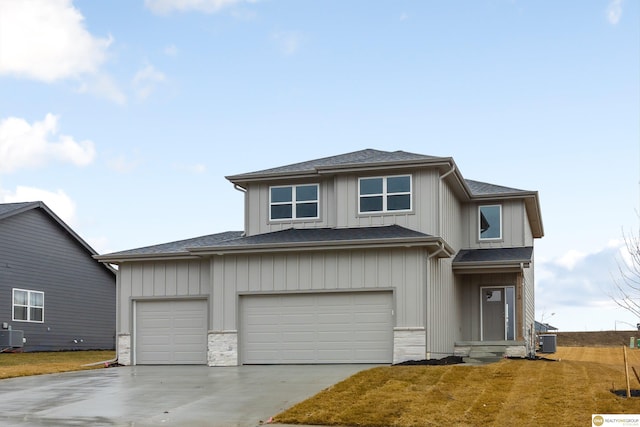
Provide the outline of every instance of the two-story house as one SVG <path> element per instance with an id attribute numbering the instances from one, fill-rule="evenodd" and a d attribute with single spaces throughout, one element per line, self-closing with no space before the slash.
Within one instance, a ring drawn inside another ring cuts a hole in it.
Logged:
<path id="1" fill-rule="evenodd" d="M 0 351 L 42 351 L 114 349 L 116 339 L 116 274 L 112 268 L 91 258 L 98 253 L 90 246 L 42 201 L 0 204 Z"/>
<path id="2" fill-rule="evenodd" d="M 226 177 L 245 198 L 244 229 L 99 256 L 99 261 L 118 264 L 118 356 L 121 364 L 207 364 L 214 366 L 249 364 L 327 363 L 392 363 L 457 354 L 467 355 L 476 344 L 496 344 L 512 354 L 529 355 L 534 351 L 534 309 L 533 244 L 543 233 L 538 193 L 464 179 L 452 158 L 368 149 L 351 153 Z"/>

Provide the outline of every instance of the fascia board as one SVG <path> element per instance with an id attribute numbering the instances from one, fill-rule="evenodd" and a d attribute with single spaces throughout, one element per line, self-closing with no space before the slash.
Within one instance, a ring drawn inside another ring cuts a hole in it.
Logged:
<path id="1" fill-rule="evenodd" d="M 414 168 L 418 168 L 426 166 L 451 166 L 452 162 L 450 158 L 438 158 L 434 159 L 429 159 L 415 160 L 417 159 L 389 162 L 380 162 L 364 163 L 360 164 L 356 163 L 340 165 L 321 166 L 315 167 L 319 174 L 329 174 L 355 172 L 363 171 L 376 170 L 403 169 Z"/>
<path id="2" fill-rule="evenodd" d="M 318 174 L 315 172 L 306 171 L 304 172 L 289 172 L 273 173 L 255 176 L 247 175 L 226 176 L 225 178 L 232 183 L 245 188 L 244 184 L 253 182 L 270 181 L 279 180 L 302 179 L 317 178 Z"/>
<path id="3" fill-rule="evenodd" d="M 457 272 L 463 273 L 486 272 L 490 270 L 507 272 L 505 270 L 519 271 L 523 268 L 529 268 L 531 263 L 528 261 L 509 261 L 507 262 L 501 261 L 495 262 L 478 262 L 456 263 L 452 264 L 452 269 Z"/>
<path id="4" fill-rule="evenodd" d="M 186 253 L 181 254 L 171 253 L 165 254 L 142 254 L 120 255 L 96 255 L 92 257 L 98 261 L 107 264 L 120 264 L 133 261 L 160 261 L 183 260 L 189 260 L 198 259 L 201 257 Z"/>
<path id="5" fill-rule="evenodd" d="M 453 251 L 449 246 L 442 242 L 440 238 L 397 239 L 355 240 L 344 241 L 310 242 L 281 243 L 277 244 L 270 243 L 266 244 L 209 247 L 191 248 L 187 248 L 192 254 L 203 255 L 222 255 L 240 253 L 255 253 L 278 252 L 332 250 L 364 249 L 383 248 L 393 248 L 432 247 L 439 250 L 444 244 L 446 254 L 450 257 Z"/>

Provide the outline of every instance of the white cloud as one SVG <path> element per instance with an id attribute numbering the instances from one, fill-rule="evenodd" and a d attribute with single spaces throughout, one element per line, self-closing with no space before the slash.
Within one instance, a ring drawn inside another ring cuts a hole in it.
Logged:
<path id="1" fill-rule="evenodd" d="M 0 193 L 0 198 L 3 203 L 14 203 L 21 202 L 42 201 L 58 216 L 67 224 L 72 227 L 76 219 L 76 206 L 72 199 L 62 190 L 58 190 L 54 192 L 38 188 L 23 186 L 18 186 L 14 192 L 4 192 Z"/>
<path id="2" fill-rule="evenodd" d="M 95 73 L 106 59 L 106 52 L 113 38 L 96 38 L 86 30 L 81 13 L 73 7 L 71 0 L 0 0 L 0 74 L 6 74 L 48 82 L 79 76 L 86 73 Z"/>
<path id="3" fill-rule="evenodd" d="M 622 14 L 622 6 L 623 0 L 611 0 L 606 11 L 608 22 L 613 25 L 617 25 L 621 18 Z"/>
<path id="4" fill-rule="evenodd" d="M 409 16 L 406 12 L 402 12 L 404 13 L 401 13 L 400 17 L 400 21 L 404 21 L 408 19 L 409 17 Z"/>
<path id="5" fill-rule="evenodd" d="M 84 166 L 90 164 L 94 159 L 96 154 L 93 142 L 87 140 L 77 142 L 70 136 L 58 134 L 58 117 L 48 113 L 43 121 L 30 124 L 24 119 L 12 117 L 0 121 L 0 173 L 10 173 L 22 168 L 40 166 L 54 160 L 73 163 L 78 166 Z"/>
<path id="6" fill-rule="evenodd" d="M 302 43 L 302 37 L 299 33 L 295 32 L 275 32 L 271 36 L 278 46 L 281 52 L 287 56 L 295 54 L 299 49 Z"/>
<path id="7" fill-rule="evenodd" d="M 136 73 L 132 82 L 137 98 L 141 100 L 148 98 L 155 89 L 158 84 L 164 82 L 166 79 L 165 75 L 161 72 L 156 70 L 152 65 L 148 64 Z"/>
<path id="8" fill-rule="evenodd" d="M 117 84 L 109 75 L 100 72 L 93 75 L 84 77 L 80 85 L 76 90 L 80 93 L 86 93 L 91 94 L 100 98 L 105 98 L 123 106 L 127 100 L 126 95 L 122 92 Z"/>
<path id="9" fill-rule="evenodd" d="M 204 164 L 198 163 L 196 164 L 189 165 L 179 164 L 175 164 L 173 165 L 173 169 L 180 172 L 185 172 L 195 174 L 202 174 L 206 172 L 206 167 Z"/>
<path id="10" fill-rule="evenodd" d="M 558 259 L 545 261 L 537 260 L 535 268 L 536 290 L 536 305 L 538 312 L 538 321 L 541 314 L 540 309 L 548 313 L 555 312 L 555 317 L 548 322 L 564 330 L 599 330 L 605 328 L 613 329 L 613 320 L 603 327 L 600 317 L 600 310 L 609 310 L 612 316 L 622 320 L 626 313 L 616 305 L 610 296 L 614 278 L 618 270 L 616 259 L 619 253 L 620 248 L 611 244 L 594 253 L 585 253 L 575 250 L 570 251 Z M 588 313 L 598 313 L 598 316 L 592 316 Z M 575 315 L 582 312 L 581 316 Z"/>
<path id="11" fill-rule="evenodd" d="M 176 11 L 182 12 L 191 11 L 196 11 L 208 13 L 214 13 L 226 7 L 246 2 L 245 0 L 145 0 L 145 6 L 153 12 L 159 14 L 167 14 Z"/>
<path id="12" fill-rule="evenodd" d="M 570 250 L 560 258 L 556 260 L 556 264 L 560 265 L 570 270 L 574 268 L 576 264 L 583 260 L 588 254 L 575 250 Z"/>
<path id="13" fill-rule="evenodd" d="M 139 162 L 138 160 L 132 160 L 128 159 L 121 155 L 121 156 L 112 159 L 107 162 L 107 165 L 113 170 L 120 173 L 125 173 L 130 172 L 138 166 Z"/>
<path id="14" fill-rule="evenodd" d="M 178 50 L 176 46 L 174 44 L 170 44 L 165 47 L 163 51 L 165 55 L 170 56 L 175 56 L 178 54 Z"/>

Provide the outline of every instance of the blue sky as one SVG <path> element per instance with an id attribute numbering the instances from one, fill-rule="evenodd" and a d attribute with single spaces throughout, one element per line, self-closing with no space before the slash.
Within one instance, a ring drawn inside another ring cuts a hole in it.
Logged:
<path id="1" fill-rule="evenodd" d="M 623 231 L 638 232 L 640 199 L 640 3 L 630 0 L 576 1 L 372 1 L 111 0 L 0 0 L 0 202 L 43 200 L 100 253 L 109 252 L 242 228 L 243 199 L 224 176 L 369 148 L 453 157 L 466 178 L 539 192 L 546 236 L 536 242 L 537 316 L 564 330 L 628 329 L 639 320 L 613 305 L 607 293 L 620 261 Z"/>

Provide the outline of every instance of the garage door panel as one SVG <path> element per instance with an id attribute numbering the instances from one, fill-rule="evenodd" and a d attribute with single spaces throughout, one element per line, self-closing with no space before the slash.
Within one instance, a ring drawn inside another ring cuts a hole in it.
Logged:
<path id="1" fill-rule="evenodd" d="M 206 364 L 207 328 L 207 300 L 163 300 L 161 301 L 137 301 L 136 306 L 135 356 L 137 364 Z"/>
<path id="2" fill-rule="evenodd" d="M 240 322 L 241 352 L 243 363 L 265 364 L 270 363 L 390 363 L 392 358 L 393 327 L 392 308 L 392 292 L 368 292 L 245 296 L 241 297 Z"/>

